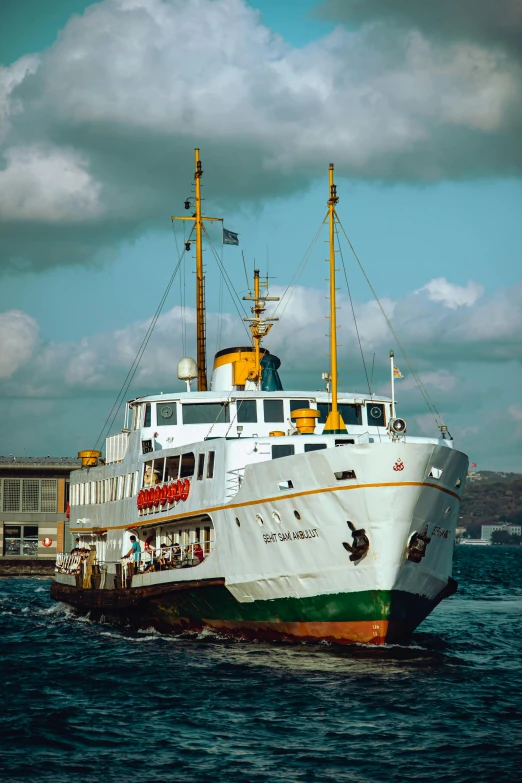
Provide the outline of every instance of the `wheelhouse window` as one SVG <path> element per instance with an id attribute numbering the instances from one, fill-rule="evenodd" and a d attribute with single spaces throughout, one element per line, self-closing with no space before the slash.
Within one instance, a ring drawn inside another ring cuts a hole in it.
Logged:
<path id="1" fill-rule="evenodd" d="M 284 422 L 284 418 L 283 399 L 263 399 L 264 417 L 264 421 L 268 423 L 280 423 Z"/>
<path id="2" fill-rule="evenodd" d="M 384 427 L 386 422 L 385 421 L 385 413 L 383 404 L 367 403 L 366 407 L 367 413 L 367 417 L 368 425 L 371 426 Z"/>
<path id="3" fill-rule="evenodd" d="M 214 451 L 210 451 L 208 455 L 207 468 L 207 477 L 208 479 L 212 479 L 214 475 L 214 471 L 215 453 Z"/>
<path id="4" fill-rule="evenodd" d="M 4 555 L 37 557 L 38 553 L 38 526 L 30 525 L 22 525 L 18 526 L 10 525 L 4 525 Z"/>
<path id="5" fill-rule="evenodd" d="M 146 427 L 150 427 L 151 425 L 151 406 L 148 402 L 145 406 L 144 418 L 144 422 L 143 426 Z"/>
<path id="6" fill-rule="evenodd" d="M 205 454 L 201 452 L 198 456 L 198 461 L 197 480 L 202 480 L 204 476 L 204 472 Z"/>
<path id="7" fill-rule="evenodd" d="M 182 455 L 181 461 L 180 478 L 185 478 L 194 476 L 195 462 L 195 457 L 193 451 Z"/>
<path id="8" fill-rule="evenodd" d="M 230 409 L 228 403 L 199 403 L 193 404 L 187 403 L 182 406 L 184 424 L 201 424 L 228 423 L 230 420 Z"/>
<path id="9" fill-rule="evenodd" d="M 173 480 L 178 478 L 179 473 L 180 455 L 171 457 L 167 457 L 166 460 L 165 481 Z"/>
<path id="10" fill-rule="evenodd" d="M 175 402 L 157 403 L 157 425 L 160 426 L 177 425 L 177 410 Z"/>
<path id="11" fill-rule="evenodd" d="M 328 444 L 324 443 L 305 443 L 304 447 L 304 451 L 306 452 L 310 452 L 312 451 L 326 449 Z"/>
<path id="12" fill-rule="evenodd" d="M 362 425 L 362 419 L 361 406 L 357 404 L 345 403 L 338 403 L 338 409 L 346 426 L 347 425 Z M 331 403 L 318 403 L 317 408 L 321 414 L 317 422 L 319 423 L 325 424 L 329 413 L 331 409 Z"/>
<path id="13" fill-rule="evenodd" d="M 295 448 L 293 444 L 273 444 L 272 447 L 272 459 L 275 459 L 284 457 L 294 455 L 295 451 Z"/>
<path id="14" fill-rule="evenodd" d="M 294 418 L 292 415 L 293 411 L 301 409 L 310 408 L 311 404 L 310 400 L 290 400 L 290 417 L 292 421 Z"/>
<path id="15" fill-rule="evenodd" d="M 237 422 L 241 424 L 248 423 L 257 423 L 257 405 L 256 400 L 244 400 L 236 400 L 237 412 Z"/>

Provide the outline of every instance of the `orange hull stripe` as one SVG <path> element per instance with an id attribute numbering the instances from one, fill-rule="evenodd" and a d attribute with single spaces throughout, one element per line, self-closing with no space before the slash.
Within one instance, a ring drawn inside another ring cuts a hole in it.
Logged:
<path id="1" fill-rule="evenodd" d="M 202 620 L 206 625 L 218 630 L 223 630 L 241 632 L 265 633 L 305 640 L 327 640 L 339 643 L 361 643 L 384 644 L 388 629 L 388 620 L 366 621 L 332 622 L 240 622 L 221 620 Z"/>
<path id="2" fill-rule="evenodd" d="M 281 495 L 238 503 L 215 506 L 185 513 L 165 516 L 154 518 L 148 517 L 144 520 L 141 519 L 131 525 L 121 525 L 108 528 L 113 530 L 144 526 L 145 527 L 179 519 L 187 519 L 227 509 L 243 508 L 269 502 L 274 503 L 290 498 L 296 498 L 329 492 L 336 492 L 372 488 L 409 487 L 425 486 L 443 492 L 460 500 L 460 496 L 455 492 L 445 487 L 427 482 L 389 482 L 385 483 L 378 483 L 358 484 L 347 486 L 337 486 L 321 488 L 293 493 L 286 493 Z M 84 528 L 82 532 L 92 532 L 92 528 Z"/>

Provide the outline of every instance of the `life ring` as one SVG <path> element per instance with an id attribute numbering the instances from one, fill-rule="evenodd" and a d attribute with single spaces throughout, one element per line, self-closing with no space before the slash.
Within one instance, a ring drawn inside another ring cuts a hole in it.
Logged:
<path id="1" fill-rule="evenodd" d="M 70 501 L 67 505 L 66 512 L 66 518 L 69 519 L 70 519 L 71 510 Z"/>
<path id="2" fill-rule="evenodd" d="M 182 490 L 180 498 L 181 500 L 185 501 L 188 497 L 190 489 L 190 482 L 188 478 L 187 478 L 182 482 Z"/>
<path id="3" fill-rule="evenodd" d="M 175 481 L 168 485 L 167 492 L 167 498 L 169 503 L 171 503 L 175 500 L 176 494 L 176 486 L 177 482 Z"/>
<path id="4" fill-rule="evenodd" d="M 154 495 L 154 489 L 150 488 L 149 489 L 145 491 L 147 496 L 146 502 L 146 506 L 150 509 L 153 505 Z"/>
<path id="5" fill-rule="evenodd" d="M 137 497 L 137 506 L 139 510 L 141 510 L 145 508 L 145 492 L 144 490 L 140 490 Z"/>
<path id="6" fill-rule="evenodd" d="M 161 489 L 158 485 L 153 491 L 152 489 L 153 499 L 153 503 L 154 507 L 156 507 L 160 504 L 161 496 Z"/>
<path id="7" fill-rule="evenodd" d="M 151 543 L 154 537 L 155 536 L 151 535 L 145 540 L 144 545 L 144 549 L 149 552 L 150 552 L 151 548 Z"/>
<path id="8" fill-rule="evenodd" d="M 167 502 L 168 494 L 168 490 L 167 485 L 163 484 L 160 490 L 160 504 L 162 505 L 166 503 Z"/>
<path id="9" fill-rule="evenodd" d="M 183 482 L 180 480 L 176 480 L 178 481 L 174 482 L 175 486 L 175 500 L 178 501 L 181 499 L 182 485 Z"/>

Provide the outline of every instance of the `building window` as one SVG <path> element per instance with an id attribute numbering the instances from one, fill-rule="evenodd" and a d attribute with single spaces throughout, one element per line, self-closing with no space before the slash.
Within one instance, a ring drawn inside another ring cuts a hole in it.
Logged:
<path id="1" fill-rule="evenodd" d="M 255 400 L 244 400 L 236 400 L 237 410 L 237 422 L 241 424 L 248 423 L 257 423 L 257 404 Z"/>
<path id="2" fill-rule="evenodd" d="M 3 512 L 17 512 L 30 513 L 34 512 L 53 513 L 57 512 L 57 502 L 58 484 L 57 479 L 4 479 L 0 481 L 3 485 L 0 495 L 2 499 L 1 508 Z"/>
<path id="3" fill-rule="evenodd" d="M 175 402 L 162 403 L 157 404 L 157 426 L 173 425 L 177 425 L 177 411 Z"/>
<path id="4" fill-rule="evenodd" d="M 283 444 L 279 445 L 272 445 L 272 459 L 275 459 L 292 455 L 295 453 L 295 448 L 293 444 Z"/>
<path id="5" fill-rule="evenodd" d="M 30 525 L 4 525 L 4 555 L 9 556 L 20 556 L 37 557 L 38 553 L 38 526 Z"/>
<path id="6" fill-rule="evenodd" d="M 264 421 L 268 423 L 277 423 L 284 422 L 283 399 L 263 399 L 264 413 Z"/>

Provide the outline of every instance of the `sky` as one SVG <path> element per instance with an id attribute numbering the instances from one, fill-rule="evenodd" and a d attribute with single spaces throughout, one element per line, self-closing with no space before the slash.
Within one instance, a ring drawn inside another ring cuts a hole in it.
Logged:
<path id="1" fill-rule="evenodd" d="M 406 0 L 108 0 L 96 3 L 79 0 L 8 0 L 0 5 L 0 395 L 0 454 L 69 455 L 94 445 L 176 265 L 184 227 L 172 228 L 170 215 L 181 214 L 192 184 L 194 146 L 201 149 L 206 214 L 223 217 L 226 227 L 239 233 L 240 247 L 222 247 L 215 228 L 210 237 L 241 298 L 247 290 L 241 252 L 250 277 L 255 266 L 270 277 L 272 295 L 286 295 L 266 346 L 281 357 L 285 389 L 318 389 L 327 368 L 325 233 L 319 235 L 303 268 L 299 267 L 326 214 L 328 163 L 335 162 L 340 219 L 407 354 L 460 448 L 483 469 L 522 471 L 522 183 L 522 92 L 521 63 L 522 3 L 518 0 L 440 0 L 435 5 Z M 399 411 L 412 433 L 436 435 L 434 422 L 347 243 L 343 240 L 338 279 L 341 391 L 364 390 L 366 383 L 346 282 L 350 288 L 367 367 L 374 366 L 373 391 L 388 394 L 388 353 L 392 347 L 405 378 L 398 386 Z M 194 262 L 189 256 L 180 268 L 128 396 L 180 389 L 175 366 L 184 353 L 194 353 Z M 214 350 L 236 343 L 243 327 L 210 247 L 205 252 L 210 363 Z"/>

